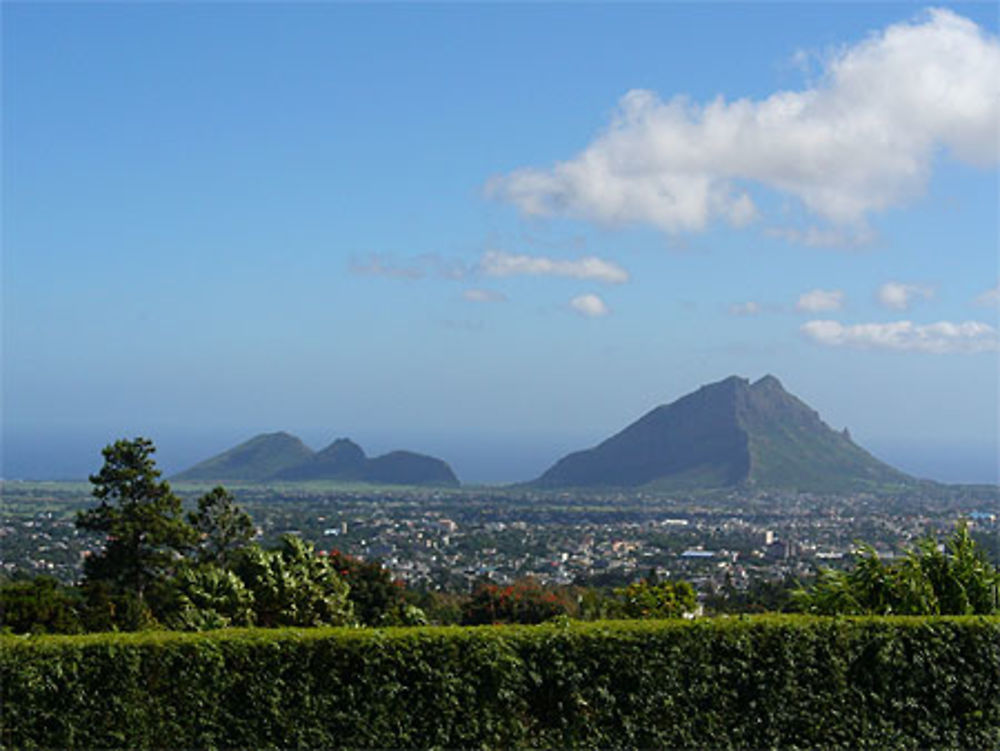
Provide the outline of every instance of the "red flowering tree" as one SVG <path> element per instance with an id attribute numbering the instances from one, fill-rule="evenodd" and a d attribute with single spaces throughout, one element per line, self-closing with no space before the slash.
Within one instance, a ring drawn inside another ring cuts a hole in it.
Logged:
<path id="1" fill-rule="evenodd" d="M 416 608 L 407 605 L 403 583 L 393 579 L 390 571 L 376 561 L 367 562 L 335 550 L 329 554 L 329 562 L 350 586 L 348 597 L 353 605 L 355 616 L 362 625 L 369 626 L 402 625 L 416 625 L 413 621 L 420 622 L 422 614 L 415 613 Z"/>
<path id="2" fill-rule="evenodd" d="M 541 623 L 559 615 L 569 615 L 572 610 L 572 604 L 565 594 L 557 590 L 543 588 L 535 579 L 527 578 L 506 586 L 491 584 L 483 584 L 478 587 L 463 607 L 462 624 L 469 625 L 499 623 L 510 623 L 533 624 Z"/>

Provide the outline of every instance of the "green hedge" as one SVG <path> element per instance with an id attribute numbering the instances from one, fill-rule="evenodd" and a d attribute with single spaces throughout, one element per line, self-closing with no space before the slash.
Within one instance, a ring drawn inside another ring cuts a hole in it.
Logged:
<path id="1" fill-rule="evenodd" d="M 694 621 L 571 623 L 526 627 L 427 628 L 372 630 L 235 630 L 196 634 L 160 633 L 0 638 L 0 685 L 3 691 L 0 736 L 5 747 L 92 748 L 408 748 L 616 747 L 665 748 L 1000 748 L 1000 618 L 815 618 L 778 616 Z"/>

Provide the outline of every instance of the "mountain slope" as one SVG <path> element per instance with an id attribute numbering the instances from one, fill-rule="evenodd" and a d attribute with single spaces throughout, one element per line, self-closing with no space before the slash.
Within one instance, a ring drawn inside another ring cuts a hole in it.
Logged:
<path id="1" fill-rule="evenodd" d="M 907 482 L 911 478 L 880 462 L 851 441 L 848 435 L 831 430 L 812 409 L 784 390 L 778 380 L 770 375 L 751 385 L 747 380 L 734 376 L 704 387 L 670 404 L 657 407 L 595 448 L 566 455 L 532 484 L 541 487 L 627 487 L 650 486 L 676 488 L 743 486 L 826 490 L 841 490 Z"/>
<path id="2" fill-rule="evenodd" d="M 799 487 L 803 489 L 845 490 L 910 482 L 914 479 L 878 460 L 852 441 L 848 433 L 833 431 L 821 420 L 818 413 L 784 390 L 776 377 L 767 376 L 750 387 L 750 396 L 741 415 L 741 420 L 748 432 L 751 469 L 747 483 L 762 487 Z"/>
<path id="3" fill-rule="evenodd" d="M 202 462 L 172 478 L 176 481 L 207 482 L 253 482 L 268 478 L 287 468 L 309 461 L 313 456 L 313 452 L 300 439 L 285 432 L 276 432 L 257 436 L 223 453 Z"/>

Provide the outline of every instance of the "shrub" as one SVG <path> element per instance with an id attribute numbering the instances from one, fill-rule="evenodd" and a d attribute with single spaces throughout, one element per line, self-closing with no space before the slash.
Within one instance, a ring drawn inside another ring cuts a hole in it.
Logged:
<path id="1" fill-rule="evenodd" d="M 473 748 L 584 747 L 619 748 L 763 748 L 888 749 L 1000 747 L 1000 617 L 821 618 L 800 616 L 766 616 L 735 619 L 606 622 L 475 628 L 229 630 L 200 633 L 154 633 L 0 638 L 0 685 L 4 694 L 0 734 L 4 747 L 31 748 L 288 748 Z"/>
<path id="2" fill-rule="evenodd" d="M 997 596 L 1000 577 L 987 561 L 985 555 L 968 533 L 966 525 L 961 524 L 946 543 L 947 554 L 940 549 L 933 538 L 924 539 L 901 560 L 893 564 L 885 564 L 871 546 L 861 546 L 862 554 L 850 570 L 821 569 L 813 588 L 795 593 L 800 607 L 807 612 L 826 615 L 849 614 L 900 615 L 985 615 L 1000 611 Z"/>

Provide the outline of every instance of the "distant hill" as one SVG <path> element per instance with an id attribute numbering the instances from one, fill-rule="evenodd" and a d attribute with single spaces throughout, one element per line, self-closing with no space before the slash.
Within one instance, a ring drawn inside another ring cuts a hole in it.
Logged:
<path id="1" fill-rule="evenodd" d="M 396 451 L 369 459 L 359 445 L 343 437 L 316 454 L 308 461 L 285 469 L 275 475 L 274 479 L 290 481 L 323 480 L 355 481 L 382 484 L 458 486 L 459 482 L 448 464 L 440 459 L 407 451 Z"/>
<path id="2" fill-rule="evenodd" d="M 737 486 L 824 491 L 842 491 L 911 483 L 915 480 L 876 459 L 852 441 L 847 431 L 837 432 L 828 427 L 814 410 L 786 391 L 776 377 L 769 375 L 752 384 L 746 379 L 735 376 L 710 384 L 668 405 L 659 406 L 595 448 L 566 455 L 532 484 L 539 487 L 653 487 L 666 489 L 703 488 Z"/>
<path id="3" fill-rule="evenodd" d="M 367 482 L 383 484 L 405 484 L 456 486 L 460 484 L 448 464 L 439 459 L 407 451 L 395 451 L 368 460 L 364 477 Z"/>
<path id="4" fill-rule="evenodd" d="M 336 440 L 324 449 L 314 454 L 307 460 L 281 470 L 274 475 L 274 479 L 293 481 L 331 479 L 362 481 L 368 459 L 360 446 L 349 439 L 343 438 Z"/>
<path id="5" fill-rule="evenodd" d="M 447 463 L 437 458 L 406 451 L 396 451 L 374 458 L 368 458 L 360 446 L 347 438 L 338 439 L 319 452 L 313 452 L 299 439 L 287 433 L 271 433 L 257 436 L 236 447 L 196 465 L 171 479 L 180 482 L 262 482 L 273 481 L 290 482 L 322 480 L 382 484 L 445 486 L 459 486 L 459 481 Z"/>
<path id="6" fill-rule="evenodd" d="M 284 431 L 259 435 L 231 449 L 198 464 L 172 478 L 177 481 L 204 482 L 254 482 L 268 479 L 288 468 L 299 465 L 312 459 L 314 453 L 300 439 Z"/>

